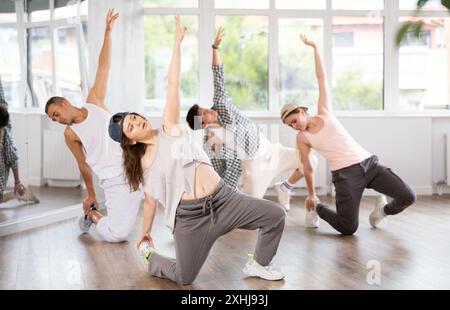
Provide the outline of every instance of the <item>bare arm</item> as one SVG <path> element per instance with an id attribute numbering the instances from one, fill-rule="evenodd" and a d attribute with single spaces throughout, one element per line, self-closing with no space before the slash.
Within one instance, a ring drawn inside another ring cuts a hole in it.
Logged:
<path id="1" fill-rule="evenodd" d="M 87 102 L 99 105 L 100 106 L 105 109 L 107 109 L 104 102 L 106 95 L 109 74 L 111 62 L 111 56 L 112 44 L 111 35 L 114 23 L 120 14 L 114 14 L 114 10 L 110 9 L 107 14 L 106 23 L 106 27 L 104 37 L 103 45 L 100 53 L 98 67 L 94 83 L 90 90 L 87 98 Z"/>
<path id="2" fill-rule="evenodd" d="M 322 58 L 315 43 L 309 40 L 305 35 L 301 35 L 301 39 L 305 45 L 313 47 L 314 51 L 315 66 L 316 76 L 318 83 L 319 89 L 318 110 L 318 114 L 327 114 L 331 112 L 331 106 L 329 103 L 329 90 L 326 72 L 323 65 Z"/>
<path id="3" fill-rule="evenodd" d="M 221 65 L 221 61 L 218 48 L 219 48 L 222 39 L 224 28 L 222 27 L 220 27 L 217 34 L 213 45 L 214 45 L 215 48 L 213 48 L 213 60 L 212 64 L 215 65 Z"/>
<path id="4" fill-rule="evenodd" d="M 315 193 L 314 178 L 314 168 L 313 164 L 310 159 L 311 148 L 309 144 L 305 140 L 300 133 L 297 136 L 297 146 L 300 152 L 301 159 L 304 171 L 304 174 L 308 192 L 307 205 L 308 209 L 312 208 L 312 204 L 317 198 Z"/>
<path id="5" fill-rule="evenodd" d="M 153 242 L 151 236 L 151 232 L 156 212 L 157 203 L 156 202 L 152 197 L 146 194 L 145 193 L 144 208 L 144 217 L 141 235 L 140 239 L 135 246 L 139 247 L 140 243 L 146 240 L 153 246 Z"/>
<path id="6" fill-rule="evenodd" d="M 173 133 L 174 126 L 179 124 L 180 112 L 180 75 L 181 53 L 181 44 L 187 29 L 181 26 L 181 24 L 179 16 L 176 16 L 175 20 L 176 28 L 176 33 L 171 62 L 169 68 L 168 76 L 168 80 L 167 99 L 163 115 L 163 121 L 164 129 L 168 134 Z"/>
<path id="7" fill-rule="evenodd" d="M 91 204 L 95 204 L 98 209 L 98 203 L 96 200 L 96 195 L 93 184 L 92 171 L 88 164 L 85 162 L 86 158 L 81 143 L 78 139 L 75 133 L 68 126 L 64 132 L 65 140 L 67 145 L 74 156 L 76 160 L 81 174 L 85 183 L 88 192 L 88 196 L 83 203 L 85 213 Z"/>

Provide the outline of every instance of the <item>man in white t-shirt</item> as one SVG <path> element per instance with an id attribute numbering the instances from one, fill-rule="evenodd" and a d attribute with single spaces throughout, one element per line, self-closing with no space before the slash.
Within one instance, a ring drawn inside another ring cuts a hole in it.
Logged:
<path id="1" fill-rule="evenodd" d="M 90 226 L 94 223 L 96 232 L 105 240 L 109 242 L 120 242 L 126 240 L 135 222 L 140 205 L 143 199 L 143 194 L 141 190 L 131 192 L 129 185 L 125 181 L 123 173 L 122 151 L 119 145 L 109 137 L 108 129 L 111 116 L 105 101 L 111 58 L 111 34 L 114 23 L 118 16 L 113 10 L 109 10 L 107 15 L 104 41 L 99 60 L 99 64 L 95 80 L 86 100 L 86 104 L 80 108 L 73 106 L 67 99 L 60 97 L 53 97 L 48 100 L 45 110 L 46 114 L 54 121 L 67 126 L 64 133 L 66 143 L 76 159 L 87 188 L 88 196 L 83 202 L 84 215 L 79 219 L 80 229 L 85 233 L 89 231 Z M 99 177 L 101 186 L 105 193 L 107 215 L 103 216 L 98 211 L 98 203 L 93 184 L 92 171 Z"/>

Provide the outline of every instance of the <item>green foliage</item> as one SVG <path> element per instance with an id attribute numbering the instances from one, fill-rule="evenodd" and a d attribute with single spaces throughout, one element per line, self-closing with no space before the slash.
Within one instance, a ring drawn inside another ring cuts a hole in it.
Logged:
<path id="1" fill-rule="evenodd" d="M 156 87 L 162 83 L 166 84 L 168 68 L 172 51 L 175 27 L 174 24 L 174 16 L 156 16 L 150 15 L 145 17 L 144 28 L 145 26 L 145 39 L 144 44 L 145 52 L 145 72 L 146 84 L 145 88 L 147 98 L 158 98 L 160 99 L 165 97 L 165 87 L 163 88 L 164 94 L 161 93 L 161 87 Z M 189 66 L 182 67 L 183 71 L 181 77 L 181 96 L 185 99 L 198 98 L 198 45 L 187 45 L 188 38 L 185 38 L 183 54 L 183 63 L 192 62 Z M 190 34 L 196 35 L 197 30 L 196 17 L 188 16 L 182 16 L 182 23 L 187 26 Z"/>
<path id="2" fill-rule="evenodd" d="M 407 35 L 407 33 L 411 32 L 414 34 L 415 38 L 419 39 L 420 38 L 420 34 L 423 27 L 423 22 L 419 21 L 415 22 L 410 21 L 403 24 L 398 31 L 396 35 L 396 42 L 397 46 L 400 46 L 404 41 Z M 417 8 L 416 12 L 420 12 L 420 10 L 431 0 L 418 0 L 417 4 Z M 441 4 L 447 8 L 450 12 L 450 0 L 441 0 Z"/>
<path id="3" fill-rule="evenodd" d="M 363 80 L 360 72 L 353 70 L 349 70 L 340 75 L 336 82 L 336 85 L 333 92 L 333 105 L 336 110 L 378 110 L 382 109 L 383 95 L 383 89 L 379 82 L 366 82 Z"/>
<path id="4" fill-rule="evenodd" d="M 265 22 L 260 19 L 265 17 L 225 17 L 221 25 L 225 28 L 225 35 L 221 47 L 221 56 L 225 67 L 227 88 L 229 94 L 234 104 L 238 107 L 244 110 L 268 110 L 268 43 L 267 34 L 262 27 Z"/>

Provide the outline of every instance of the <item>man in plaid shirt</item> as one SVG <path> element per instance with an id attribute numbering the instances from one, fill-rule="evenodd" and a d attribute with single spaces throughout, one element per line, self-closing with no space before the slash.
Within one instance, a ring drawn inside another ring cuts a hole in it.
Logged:
<path id="1" fill-rule="evenodd" d="M 18 160 L 18 153 L 11 134 L 11 125 L 9 121 L 8 103 L 5 98 L 2 82 L 0 76 L 0 202 L 5 202 L 11 199 L 16 198 L 21 201 L 25 201 L 40 202 L 29 190 L 27 190 L 21 182 L 19 177 Z M 15 181 L 14 192 L 5 192 L 6 185 L 8 180 L 10 168 L 12 169 Z"/>
<path id="2" fill-rule="evenodd" d="M 303 170 L 297 149 L 287 148 L 279 144 L 272 144 L 259 130 L 258 126 L 238 110 L 229 99 L 225 86 L 224 69 L 221 63 L 218 50 L 223 34 L 222 26 L 218 32 L 213 47 L 213 62 L 212 66 L 214 81 L 214 91 L 213 106 L 209 109 L 202 108 L 197 105 L 192 106 L 188 112 L 186 119 L 192 130 L 205 129 L 204 142 L 204 148 L 209 157 L 214 168 L 227 184 L 236 188 L 242 171 L 243 173 L 243 192 L 258 198 L 262 198 L 268 187 L 276 176 L 285 171 L 294 170 L 290 178 L 284 182 L 275 185 L 279 201 L 285 208 L 289 210 L 290 195 L 295 183 L 303 177 Z M 312 158 L 313 162 L 318 159 Z"/>

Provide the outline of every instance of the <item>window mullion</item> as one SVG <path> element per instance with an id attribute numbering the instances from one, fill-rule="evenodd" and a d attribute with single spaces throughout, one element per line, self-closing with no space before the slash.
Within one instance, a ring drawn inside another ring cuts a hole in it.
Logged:
<path id="1" fill-rule="evenodd" d="M 385 25 L 384 42 L 384 110 L 388 112 L 394 112 L 399 111 L 399 51 L 395 43 L 396 29 L 398 29 L 399 21 L 399 0 L 390 0 L 385 2 L 385 16 L 384 21 Z"/>
<path id="2" fill-rule="evenodd" d="M 330 101 L 331 106 L 333 105 L 332 100 L 333 102 L 333 63 L 332 59 L 333 55 L 332 43 L 333 33 L 333 21 L 332 0 L 327 0 L 327 4 L 325 12 L 325 15 L 323 19 L 323 53 L 322 51 L 323 56 L 325 69 L 327 74 L 328 84 L 331 92 Z"/>
<path id="3" fill-rule="evenodd" d="M 269 111 L 273 113 L 277 113 L 279 109 L 279 87 L 280 83 L 279 78 L 279 62 L 278 39 L 278 17 L 276 13 L 275 6 L 275 0 L 270 0 L 269 22 L 268 45 L 269 64 L 268 69 L 269 78 L 268 76 L 269 106 Z"/>
<path id="4" fill-rule="evenodd" d="M 213 92 L 213 86 L 212 79 L 213 79 L 211 67 L 212 51 L 211 46 L 215 33 L 214 1 L 199 1 L 199 26 L 198 34 L 199 50 L 199 92 L 198 99 L 200 103 L 205 103 L 212 102 Z"/>

